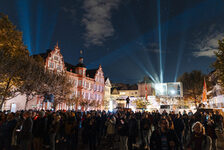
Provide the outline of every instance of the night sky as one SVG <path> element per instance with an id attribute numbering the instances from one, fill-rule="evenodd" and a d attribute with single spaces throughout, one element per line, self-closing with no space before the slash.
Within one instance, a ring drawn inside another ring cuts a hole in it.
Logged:
<path id="1" fill-rule="evenodd" d="M 151 76 L 155 82 L 172 82 L 185 72 L 189 72 L 193 70 L 200 70 L 204 73 L 211 71 L 210 64 L 215 61 L 213 52 L 217 50 L 218 44 L 218 40 L 224 38 L 224 0 L 0 0 L 0 12 L 8 15 L 11 20 L 23 34 L 23 39 L 31 54 L 43 53 L 48 49 L 53 49 L 58 40 L 60 49 L 65 61 L 74 65 L 78 64 L 79 52 L 83 49 L 84 62 L 88 69 L 92 69 L 97 68 L 101 63 L 105 76 L 110 78 L 112 82 L 135 83 L 143 79 L 145 75 Z"/>

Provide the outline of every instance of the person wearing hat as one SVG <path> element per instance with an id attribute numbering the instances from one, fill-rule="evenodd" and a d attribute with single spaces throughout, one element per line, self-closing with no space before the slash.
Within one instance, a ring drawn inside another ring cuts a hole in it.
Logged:
<path id="1" fill-rule="evenodd" d="M 206 135 L 205 134 L 205 129 L 203 125 L 199 122 L 197 122 L 193 124 L 192 129 L 192 135 L 191 135 L 189 140 L 188 140 L 189 142 L 186 147 L 187 150 L 211 150 L 212 148 L 212 141 L 210 137 Z"/>

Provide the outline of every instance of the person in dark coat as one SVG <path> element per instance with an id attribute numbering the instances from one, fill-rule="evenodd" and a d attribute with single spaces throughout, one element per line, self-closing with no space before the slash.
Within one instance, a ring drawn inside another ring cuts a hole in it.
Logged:
<path id="1" fill-rule="evenodd" d="M 2 127 L 0 131 L 2 135 L 3 138 L 1 140 L 2 146 L 0 146 L 2 150 L 3 149 L 9 150 L 11 149 L 12 135 L 12 134 L 17 122 L 16 121 L 14 118 L 14 114 L 13 113 L 9 113 L 7 116 L 7 120 L 2 124 Z"/>
<path id="2" fill-rule="evenodd" d="M 32 130 L 33 136 L 33 148 L 34 150 L 38 150 L 42 149 L 44 137 L 46 131 L 45 116 L 44 118 L 45 114 L 45 112 L 44 111 L 40 111 L 38 115 L 36 115 L 33 119 L 33 132 Z"/>
<path id="3" fill-rule="evenodd" d="M 67 149 L 70 150 L 74 150 L 76 147 L 76 137 L 75 139 L 77 132 L 76 134 L 76 130 L 77 122 L 75 117 L 75 113 L 71 113 L 69 116 L 69 117 L 65 122 L 65 133 L 67 141 L 66 140 L 67 144 Z"/>
<path id="4" fill-rule="evenodd" d="M 169 127 L 169 123 L 167 119 L 164 118 L 159 121 L 159 128 L 153 131 L 150 141 L 150 150 L 178 150 L 180 148 L 180 144 L 177 136 L 174 130 L 170 130 Z"/>
<path id="5" fill-rule="evenodd" d="M 128 144 L 127 146 L 128 140 L 128 123 L 126 117 L 126 115 L 123 115 L 122 117 L 118 119 L 117 123 L 118 133 L 120 141 L 120 149 L 123 150 L 128 150 Z"/>
<path id="6" fill-rule="evenodd" d="M 97 135 L 96 120 L 94 116 L 92 116 L 88 119 L 87 124 L 87 129 L 86 129 L 88 134 L 89 148 L 89 150 L 96 150 Z"/>
<path id="7" fill-rule="evenodd" d="M 212 139 L 212 149 L 215 150 L 217 149 L 217 135 L 216 134 L 214 121 L 209 118 L 205 124 L 205 128 L 206 134 L 207 135 Z"/>
<path id="8" fill-rule="evenodd" d="M 149 144 L 149 133 L 151 129 L 151 122 L 149 118 L 148 114 L 144 114 L 141 120 L 141 126 L 140 124 L 141 128 L 141 131 L 143 139 L 144 150 L 145 149 L 147 149 Z"/>
<path id="9" fill-rule="evenodd" d="M 185 125 L 183 120 L 180 114 L 177 114 L 176 118 L 174 120 L 174 128 L 177 135 L 179 139 L 181 146 L 184 144 L 182 142 L 183 138 L 182 140 L 183 134 L 183 132 L 185 128 Z"/>
<path id="10" fill-rule="evenodd" d="M 31 113 L 28 111 L 27 111 L 23 113 L 23 116 L 24 120 L 22 125 L 22 129 L 20 133 L 20 139 L 21 141 L 20 140 L 21 148 L 23 150 L 31 150 L 32 139 L 32 135 L 33 121 L 31 118 Z"/>
<path id="11" fill-rule="evenodd" d="M 137 120 L 135 118 L 134 114 L 132 114 L 129 116 L 130 118 L 128 122 L 128 149 L 131 150 L 133 149 L 133 144 L 137 143 L 136 142 L 136 138 L 138 134 L 138 129 Z"/>

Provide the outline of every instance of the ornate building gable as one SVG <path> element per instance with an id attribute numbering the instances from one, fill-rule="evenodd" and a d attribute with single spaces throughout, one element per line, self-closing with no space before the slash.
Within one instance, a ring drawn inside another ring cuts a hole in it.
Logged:
<path id="1" fill-rule="evenodd" d="M 110 81 L 109 78 L 105 78 L 105 86 L 106 86 L 111 88 L 112 86 Z"/>
<path id="2" fill-rule="evenodd" d="M 63 72 L 66 71 L 66 70 L 63 57 L 61 53 L 60 52 L 60 48 L 59 50 L 58 44 L 57 44 L 54 49 L 54 50 L 49 51 L 47 57 L 45 61 L 45 67 L 50 70 L 59 72 Z"/>
<path id="3" fill-rule="evenodd" d="M 100 65 L 98 69 L 97 68 L 96 73 L 94 77 L 96 83 L 97 82 L 103 84 L 104 84 L 104 75 L 101 65 Z"/>

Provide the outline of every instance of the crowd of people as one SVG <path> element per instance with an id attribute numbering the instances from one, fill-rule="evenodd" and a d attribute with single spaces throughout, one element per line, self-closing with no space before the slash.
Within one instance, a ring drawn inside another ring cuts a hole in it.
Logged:
<path id="1" fill-rule="evenodd" d="M 168 112 L 159 113 L 158 111 L 148 112 L 135 112 L 128 110 L 118 110 L 117 112 L 95 111 L 82 112 L 70 111 L 42 111 L 19 111 L 15 113 L 9 112 L 0 112 L 0 150 L 15 150 L 13 149 L 24 150 L 76 150 L 80 149 L 80 145 L 88 145 L 89 150 L 96 150 L 103 140 L 108 141 L 109 148 L 113 149 L 115 141 L 120 144 L 119 145 L 120 150 L 146 149 L 155 150 L 217 150 L 217 141 L 216 128 L 222 133 L 223 129 L 223 116 L 218 112 L 198 112 L 194 114 L 191 112 L 176 113 L 172 112 L 166 113 Z"/>

